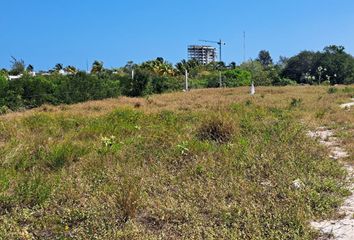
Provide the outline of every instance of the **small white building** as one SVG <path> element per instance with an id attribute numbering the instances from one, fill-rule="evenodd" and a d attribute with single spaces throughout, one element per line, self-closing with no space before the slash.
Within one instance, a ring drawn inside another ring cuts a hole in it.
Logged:
<path id="1" fill-rule="evenodd" d="M 21 74 L 17 75 L 9 75 L 8 78 L 9 80 L 13 80 L 21 78 L 23 75 L 24 74 Z"/>
<path id="2" fill-rule="evenodd" d="M 9 80 L 13 80 L 18 79 L 24 76 L 22 75 L 24 74 L 20 74 L 18 75 L 9 75 L 8 78 Z M 29 75 L 33 77 L 37 76 L 36 75 L 36 72 L 32 71 L 27 73 L 29 74 Z"/>

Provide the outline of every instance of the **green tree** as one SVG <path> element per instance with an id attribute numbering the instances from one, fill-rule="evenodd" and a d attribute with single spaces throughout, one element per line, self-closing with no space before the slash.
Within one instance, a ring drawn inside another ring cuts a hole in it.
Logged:
<path id="1" fill-rule="evenodd" d="M 172 65 L 164 60 L 164 59 L 160 57 L 155 60 L 144 62 L 140 67 L 153 73 L 160 76 L 173 76 L 175 75 L 175 71 Z"/>
<path id="2" fill-rule="evenodd" d="M 103 72 L 104 68 L 103 66 L 103 62 L 101 61 L 96 61 L 98 60 L 94 61 L 92 65 L 91 72 L 93 74 L 95 74 Z"/>
<path id="3" fill-rule="evenodd" d="M 59 63 L 58 63 L 54 66 L 53 70 L 54 72 L 58 72 L 63 69 L 63 64 Z"/>
<path id="4" fill-rule="evenodd" d="M 27 72 L 33 72 L 34 70 L 34 69 L 33 65 L 29 64 L 26 69 Z"/>
<path id="5" fill-rule="evenodd" d="M 264 67 L 269 67 L 269 66 L 273 65 L 273 61 L 271 56 L 269 52 L 270 51 L 262 50 L 261 50 L 258 55 L 257 61 L 259 61 L 263 66 Z"/>
<path id="6" fill-rule="evenodd" d="M 251 60 L 247 62 L 241 64 L 240 68 L 247 71 L 251 73 L 252 80 L 253 80 L 256 85 L 263 86 L 267 86 L 272 84 L 272 81 L 270 73 L 271 72 L 273 71 L 273 68 L 266 70 L 260 62 L 256 60 L 256 61 Z"/>
<path id="7" fill-rule="evenodd" d="M 236 63 L 235 62 L 231 62 L 228 67 L 228 68 L 232 69 L 236 69 Z"/>
<path id="8" fill-rule="evenodd" d="M 12 55 L 12 60 L 10 61 L 11 63 L 11 69 L 9 73 L 11 75 L 18 75 L 24 73 L 25 69 L 25 63 L 22 59 L 18 60 L 14 57 Z"/>
<path id="9" fill-rule="evenodd" d="M 289 58 L 284 56 L 280 56 L 278 61 L 276 65 L 275 66 L 280 73 L 285 67 L 286 67 L 289 60 Z"/>
<path id="10" fill-rule="evenodd" d="M 72 74 L 74 74 L 78 73 L 78 71 L 74 66 L 68 65 L 68 66 L 64 68 L 65 72 Z"/>
<path id="11" fill-rule="evenodd" d="M 185 71 L 186 69 L 191 77 L 195 77 L 202 68 L 203 67 L 197 60 L 193 59 L 187 61 L 186 60 L 182 60 L 175 65 L 177 74 L 182 75 L 186 74 L 185 73 Z"/>
<path id="12" fill-rule="evenodd" d="M 353 56 L 345 52 L 345 47 L 332 45 L 327 47 L 321 52 L 303 51 L 288 60 L 286 65 L 282 71 L 282 77 L 292 79 L 300 83 L 305 83 L 312 84 L 325 81 L 328 81 L 332 84 L 348 84 L 354 82 L 354 61 Z"/>
<path id="13" fill-rule="evenodd" d="M 137 67 L 139 66 L 132 61 L 128 61 L 124 67 L 123 66 L 123 71 L 128 74 L 130 75 L 132 70 L 139 68 Z"/>
<path id="14" fill-rule="evenodd" d="M 151 83 L 152 75 L 151 71 L 144 69 L 139 68 L 135 71 L 135 75 L 133 79 L 132 79 L 128 76 L 126 76 L 121 79 L 122 93 L 127 96 L 135 97 L 145 95 L 143 94 L 147 92 L 147 88 L 150 81 Z"/>
<path id="15" fill-rule="evenodd" d="M 5 104 L 6 106 L 5 96 L 6 98 L 8 87 L 8 82 L 7 78 L 4 74 L 0 72 L 0 107 L 4 106 Z"/>
<path id="16" fill-rule="evenodd" d="M 325 48 L 318 62 L 318 67 L 316 68 L 322 67 L 324 70 L 320 80 L 325 80 L 330 81 L 331 84 L 347 84 L 354 83 L 354 58 L 349 54 L 345 52 L 345 48 L 342 46 L 337 46 L 333 45 Z"/>
<path id="17" fill-rule="evenodd" d="M 321 57 L 321 53 L 319 52 L 307 51 L 303 51 L 298 54 L 297 55 L 292 57 L 288 60 L 286 65 L 282 71 L 281 76 L 284 78 L 286 78 L 294 80 L 299 83 L 307 83 L 312 84 L 313 80 L 305 76 L 314 76 L 316 75 L 316 71 L 319 64 L 318 62 Z"/>
<path id="18" fill-rule="evenodd" d="M 237 69 L 228 70 L 223 72 L 222 77 L 223 75 L 223 82 L 224 86 L 229 87 L 247 86 L 251 84 L 251 74 L 249 71 L 243 70 L 239 68 L 235 68 Z"/>

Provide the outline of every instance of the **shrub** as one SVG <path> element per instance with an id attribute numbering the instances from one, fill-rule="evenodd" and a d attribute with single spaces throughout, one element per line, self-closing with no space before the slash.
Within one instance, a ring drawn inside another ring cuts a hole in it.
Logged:
<path id="1" fill-rule="evenodd" d="M 6 114 L 11 112 L 11 108 L 10 110 L 7 106 L 4 106 L 0 107 L 0 115 Z"/>
<path id="2" fill-rule="evenodd" d="M 230 87 L 247 86 L 251 84 L 251 76 L 250 72 L 237 68 L 239 69 L 228 70 L 221 73 L 221 82 L 222 86 L 226 87 Z M 207 83 L 207 87 L 215 88 L 220 86 L 220 73 L 216 72 L 206 75 L 202 78 Z"/>
<path id="3" fill-rule="evenodd" d="M 152 73 L 146 70 L 136 69 L 134 79 L 129 78 L 131 77 L 126 76 L 122 78 L 121 87 L 122 85 L 122 91 L 123 95 L 134 97 L 142 96 L 148 92 L 147 89 L 149 82 L 151 82 L 152 77 Z"/>
<path id="4" fill-rule="evenodd" d="M 251 73 L 248 71 L 244 70 L 237 68 L 239 69 L 228 70 L 223 73 L 223 83 L 226 87 L 230 87 L 247 86 L 251 84 Z"/>
<path id="5" fill-rule="evenodd" d="M 5 99 L 8 86 L 8 81 L 5 76 L 3 76 L 0 72 L 0 106 L 5 104 L 4 98 Z"/>
<path id="6" fill-rule="evenodd" d="M 273 79 L 272 84 L 272 85 L 277 86 L 295 85 L 296 85 L 296 82 L 290 79 L 286 78 L 281 78 L 280 77 Z"/>
<path id="7" fill-rule="evenodd" d="M 216 88 L 220 86 L 220 75 L 218 73 L 214 73 L 212 74 L 208 74 L 210 75 L 203 76 L 202 80 L 206 83 L 206 87 L 211 88 Z"/>
<path id="8" fill-rule="evenodd" d="M 224 143 L 229 142 L 232 138 L 234 130 L 234 128 L 231 122 L 226 120 L 219 117 L 214 117 L 205 122 L 199 127 L 197 135 L 198 139 L 202 140 L 203 141 L 213 141 L 219 143 Z"/>
<path id="9" fill-rule="evenodd" d="M 265 69 L 262 64 L 258 61 L 249 61 L 242 64 L 241 64 L 240 68 L 247 71 L 251 73 L 252 80 L 254 81 L 255 85 L 260 86 L 268 86 L 272 84 L 272 79 L 274 79 L 277 75 L 276 71 L 273 69 Z"/>
<path id="10" fill-rule="evenodd" d="M 296 98 L 292 98 L 290 105 L 291 108 L 298 107 L 302 104 L 302 99 L 301 98 L 297 99 Z"/>
<path id="11" fill-rule="evenodd" d="M 10 81 L 0 76 L 0 106 L 5 105 L 13 110 L 17 110 L 22 107 L 29 108 L 37 107 L 47 103 L 56 105 L 64 103 L 69 104 L 90 100 L 95 100 L 118 96 L 121 94 L 120 85 L 121 77 L 113 74 L 90 75 L 83 72 L 79 72 L 74 75 L 62 76 L 55 73 L 49 76 L 36 76 L 34 77 L 27 74 L 23 75 L 21 78 Z"/>
<path id="12" fill-rule="evenodd" d="M 337 92 L 338 90 L 334 87 L 330 87 L 327 92 L 329 93 L 327 94 L 333 94 Z"/>
<path id="13" fill-rule="evenodd" d="M 321 85 L 326 86 L 330 86 L 331 84 L 332 83 L 328 80 L 321 82 Z"/>

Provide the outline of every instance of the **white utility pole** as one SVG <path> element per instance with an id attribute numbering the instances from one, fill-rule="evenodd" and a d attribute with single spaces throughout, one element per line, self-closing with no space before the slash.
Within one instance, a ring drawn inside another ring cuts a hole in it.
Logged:
<path id="1" fill-rule="evenodd" d="M 131 74 L 131 79 L 134 80 L 135 73 L 134 69 L 132 69 Z"/>
<path id="2" fill-rule="evenodd" d="M 252 80 L 250 92 L 251 95 L 255 95 L 255 88 L 254 83 Z"/>
<path id="3" fill-rule="evenodd" d="M 222 85 L 222 75 L 220 70 L 219 75 L 219 86 L 221 89 Z"/>
<path id="4" fill-rule="evenodd" d="M 188 72 L 189 71 L 185 70 L 185 90 L 186 92 L 189 91 L 189 87 L 188 76 Z"/>

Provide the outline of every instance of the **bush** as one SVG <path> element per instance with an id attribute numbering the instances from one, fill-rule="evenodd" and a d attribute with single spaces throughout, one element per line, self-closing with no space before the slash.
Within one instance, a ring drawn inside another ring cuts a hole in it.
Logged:
<path id="1" fill-rule="evenodd" d="M 337 88 L 333 87 L 331 87 L 327 90 L 328 94 L 333 94 L 337 92 L 338 91 Z"/>
<path id="2" fill-rule="evenodd" d="M 147 88 L 150 81 L 151 83 L 152 76 L 151 72 L 150 72 L 146 70 L 136 69 L 134 79 L 132 79 L 128 76 L 124 76 L 121 83 L 122 87 L 122 94 L 127 96 L 134 97 L 142 96 L 148 92 Z"/>
<path id="3" fill-rule="evenodd" d="M 211 74 L 207 76 L 205 76 L 203 80 L 206 82 L 206 86 L 209 88 L 216 88 L 220 86 L 220 75 L 218 73 L 215 73 Z"/>
<path id="4" fill-rule="evenodd" d="M 273 79 L 272 84 L 272 85 L 277 86 L 295 85 L 296 85 L 296 82 L 290 79 L 286 78 L 281 78 L 280 77 Z"/>
<path id="5" fill-rule="evenodd" d="M 66 104 L 70 104 L 90 100 L 95 100 L 118 96 L 121 94 L 120 85 L 120 81 L 121 77 L 113 74 L 103 74 L 99 75 L 87 74 L 84 72 L 79 72 L 74 75 L 63 76 L 55 73 L 49 76 L 37 76 L 33 77 L 25 74 L 23 77 L 10 81 L 0 76 L 0 106 L 5 105 L 13 110 L 17 110 L 23 107 L 28 108 L 37 107 L 47 103 L 57 105 L 65 103 Z"/>
<path id="6" fill-rule="evenodd" d="M 224 86 L 229 87 L 248 86 L 251 84 L 251 73 L 248 71 L 237 68 L 238 69 L 228 70 L 223 73 L 223 82 Z"/>
<path id="7" fill-rule="evenodd" d="M 331 84 L 332 83 L 328 80 L 321 82 L 321 85 L 326 86 L 330 86 Z"/>
<path id="8" fill-rule="evenodd" d="M 301 98 L 297 99 L 296 98 L 292 98 L 290 105 L 291 108 L 298 107 L 302 104 L 302 99 Z"/>
<path id="9" fill-rule="evenodd" d="M 6 114 L 11 112 L 11 108 L 10 110 L 7 106 L 4 106 L 0 107 L 0 115 Z"/>
<path id="10" fill-rule="evenodd" d="M 258 61 L 249 61 L 245 63 L 243 63 L 240 67 L 240 68 L 247 71 L 251 73 L 252 80 L 254 81 L 255 85 L 260 86 L 268 86 L 272 84 L 272 79 L 273 79 L 278 75 L 275 69 L 271 68 L 269 69 L 265 69 L 263 65 Z"/>
<path id="11" fill-rule="evenodd" d="M 199 127 L 197 135 L 198 139 L 202 140 L 203 141 L 213 141 L 219 143 L 224 143 L 229 142 L 232 138 L 234 130 L 234 128 L 231 122 L 220 117 L 214 117 L 205 122 Z"/>

